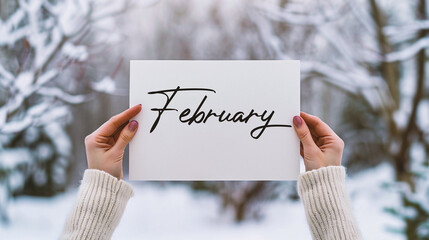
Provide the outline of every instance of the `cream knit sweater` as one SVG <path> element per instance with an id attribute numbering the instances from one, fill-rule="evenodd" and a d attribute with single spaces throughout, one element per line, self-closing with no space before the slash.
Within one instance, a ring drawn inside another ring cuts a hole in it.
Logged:
<path id="1" fill-rule="evenodd" d="M 300 176 L 298 182 L 298 191 L 304 205 L 307 218 L 313 238 L 319 240 L 353 240 L 362 239 L 354 219 L 345 187 L 345 169 L 341 167 L 330 166 L 304 173 Z M 63 232 L 60 239 L 110 239 L 124 211 L 126 204 L 133 194 L 133 190 L 131 185 L 108 174 L 102 171 L 94 170 L 86 170 L 81 184 L 76 202 L 71 214 L 68 218 Z"/>

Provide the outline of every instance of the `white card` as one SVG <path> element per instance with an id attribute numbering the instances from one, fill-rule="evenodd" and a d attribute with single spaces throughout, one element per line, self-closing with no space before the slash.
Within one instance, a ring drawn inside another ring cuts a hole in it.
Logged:
<path id="1" fill-rule="evenodd" d="M 247 61 L 176 61 L 132 60 L 130 64 L 130 107 L 141 103 L 143 111 L 133 118 L 139 122 L 139 129 L 129 146 L 130 168 L 129 174 L 130 180 L 296 180 L 299 174 L 299 140 L 292 126 L 293 116 L 299 115 L 300 103 L 300 72 L 299 61 L 293 60 Z"/>

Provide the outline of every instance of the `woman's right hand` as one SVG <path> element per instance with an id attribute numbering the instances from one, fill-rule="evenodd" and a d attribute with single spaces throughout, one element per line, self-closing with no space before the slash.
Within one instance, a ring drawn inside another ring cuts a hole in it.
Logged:
<path id="1" fill-rule="evenodd" d="M 318 117 L 301 112 L 300 115 L 293 118 L 293 122 L 295 130 L 300 140 L 300 153 L 304 160 L 306 171 L 309 171 L 328 166 L 341 166 L 341 162 L 344 145 L 343 141 L 329 126 L 318 118 Z"/>
<path id="2" fill-rule="evenodd" d="M 88 164 L 88 168 L 101 170 L 119 179 L 123 179 L 123 175 L 122 162 L 125 148 L 132 139 L 136 133 L 138 128 L 138 122 L 130 119 L 134 117 L 142 110 L 141 104 L 140 104 L 126 110 L 119 114 L 111 118 L 95 131 L 85 138 L 85 145 Z"/>

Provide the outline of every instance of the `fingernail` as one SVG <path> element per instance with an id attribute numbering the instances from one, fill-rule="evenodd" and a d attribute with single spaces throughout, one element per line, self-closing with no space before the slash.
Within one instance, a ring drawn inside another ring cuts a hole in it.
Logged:
<path id="1" fill-rule="evenodd" d="M 297 116 L 294 116 L 293 118 L 293 122 L 296 127 L 300 127 L 302 125 L 302 121 L 301 117 Z"/>
<path id="2" fill-rule="evenodd" d="M 138 126 L 138 122 L 134 120 L 132 120 L 129 125 L 129 130 L 133 132 L 134 131 L 136 130 Z"/>

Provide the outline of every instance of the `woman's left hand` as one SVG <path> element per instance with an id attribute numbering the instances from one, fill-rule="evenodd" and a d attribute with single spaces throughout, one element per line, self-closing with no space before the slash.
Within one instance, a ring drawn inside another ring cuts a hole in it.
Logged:
<path id="1" fill-rule="evenodd" d="M 125 148 L 135 135 L 138 127 L 138 122 L 134 120 L 129 122 L 129 120 L 138 114 L 142 108 L 141 103 L 119 114 L 112 117 L 105 123 L 95 131 L 85 138 L 85 145 L 88 164 L 88 169 L 96 169 L 104 171 L 119 179 L 123 179 L 122 162 Z"/>

